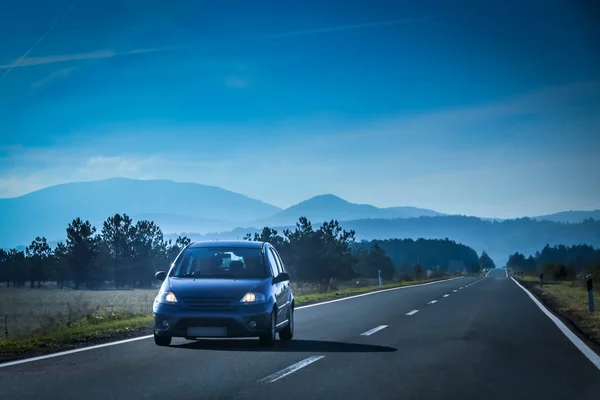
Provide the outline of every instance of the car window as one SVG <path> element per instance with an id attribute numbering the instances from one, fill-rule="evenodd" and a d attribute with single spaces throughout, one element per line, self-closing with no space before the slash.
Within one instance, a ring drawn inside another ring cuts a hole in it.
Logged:
<path id="1" fill-rule="evenodd" d="M 278 272 L 279 273 L 283 273 L 282 268 L 280 260 L 277 254 L 273 248 L 270 248 L 269 250 L 273 255 L 274 259 L 275 259 Z"/>
<path id="2" fill-rule="evenodd" d="M 267 252 L 267 254 L 269 261 L 270 266 L 274 277 L 276 277 L 278 274 L 278 265 L 275 257 L 272 251 L 269 249 Z"/>
<path id="3" fill-rule="evenodd" d="M 264 279 L 269 275 L 263 260 L 260 248 L 228 247 L 191 247 L 184 250 L 180 257 L 177 260 L 174 267 L 171 271 L 171 276 L 179 278 L 192 278 L 196 279 L 209 278 L 254 279 Z"/>
<path id="4" fill-rule="evenodd" d="M 279 271 L 282 272 L 287 272 L 285 268 L 285 266 L 280 255 L 279 254 L 274 248 L 273 251 L 275 255 L 278 262 L 278 264 L 280 267 Z"/>

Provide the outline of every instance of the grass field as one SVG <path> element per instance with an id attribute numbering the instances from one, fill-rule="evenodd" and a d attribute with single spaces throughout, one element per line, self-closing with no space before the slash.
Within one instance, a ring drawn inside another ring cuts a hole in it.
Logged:
<path id="1" fill-rule="evenodd" d="M 152 333 L 152 304 L 157 293 L 157 289 L 136 290 L 77 291 L 71 290 L 19 289 L 5 289 L 0 289 L 0 312 L 8 317 L 8 339 L 4 338 L 4 326 L 0 333 L 4 340 L 0 340 L 0 362 L 98 343 Z M 344 282 L 332 289 L 310 284 L 294 284 L 294 289 L 296 306 L 310 304 L 385 289 L 430 282 L 444 278 L 428 279 L 387 284 L 380 288 L 371 280 Z"/>
<path id="2" fill-rule="evenodd" d="M 23 337 L 53 329 L 62 326 L 69 326 L 83 318 L 106 314 L 145 315 L 150 315 L 152 311 L 152 304 L 159 289 L 111 290 L 91 291 L 87 290 L 55 289 L 0 288 L 0 338 L 5 339 L 5 329 L 8 328 L 8 338 Z M 294 293 L 299 302 L 314 301 L 319 301 L 350 293 L 361 293 L 365 291 L 371 291 L 377 285 L 376 280 L 369 279 L 346 281 L 338 283 L 334 288 L 305 283 L 292 283 Z M 397 285 L 405 285 L 412 282 L 405 282 Z"/>
<path id="3" fill-rule="evenodd" d="M 9 338 L 27 336 L 37 332 L 65 325 L 70 325 L 89 315 L 96 315 L 110 313 L 125 313 L 130 315 L 141 314 L 151 314 L 152 305 L 158 289 L 134 290 L 74 291 L 76 290 L 8 288 L 1 288 L 0 293 L 0 322 L 1 330 L 0 335 L 4 338 L 6 317 Z"/>
<path id="4" fill-rule="evenodd" d="M 588 296 L 585 287 L 585 283 L 582 279 L 571 281 L 544 281 L 543 287 L 539 287 L 539 278 L 532 276 L 516 277 L 516 279 L 524 283 L 526 287 L 539 297 L 551 309 L 567 318 L 591 339 L 600 343 L 600 292 L 599 287 L 595 289 L 594 297 L 596 309 L 594 313 L 590 313 L 588 309 Z"/>

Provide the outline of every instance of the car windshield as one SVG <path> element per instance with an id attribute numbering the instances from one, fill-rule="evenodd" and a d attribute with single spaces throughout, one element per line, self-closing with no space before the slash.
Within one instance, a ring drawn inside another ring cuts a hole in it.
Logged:
<path id="1" fill-rule="evenodd" d="M 171 272 L 171 277 L 180 278 L 192 278 L 196 279 L 209 278 L 238 279 L 263 279 L 268 276 L 267 269 L 263 260 L 262 250 L 259 248 L 231 247 L 188 247 L 177 260 L 175 266 Z"/>

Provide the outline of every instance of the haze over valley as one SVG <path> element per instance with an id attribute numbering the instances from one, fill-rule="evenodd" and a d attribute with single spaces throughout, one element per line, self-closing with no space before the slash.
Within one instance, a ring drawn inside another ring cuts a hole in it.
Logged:
<path id="1" fill-rule="evenodd" d="M 306 217 L 315 225 L 332 220 L 339 220 L 345 229 L 356 230 L 356 240 L 399 238 L 447 238 L 471 246 L 478 252 L 485 251 L 499 263 L 504 263 L 509 255 L 516 251 L 531 255 L 546 244 L 581 244 L 600 245 L 600 211 L 569 211 L 548 215 L 512 220 L 491 219 L 472 216 L 446 215 L 433 210 L 407 206 L 380 208 L 366 204 L 354 204 L 332 194 L 319 195 L 284 209 L 223 188 L 192 183 L 182 183 L 166 180 L 141 180 L 122 178 L 115 178 L 99 181 L 70 183 L 48 187 L 16 198 L 0 199 L 0 213 L 3 223 L 0 229 L 0 246 L 5 248 L 26 246 L 37 236 L 45 236 L 51 244 L 65 239 L 66 225 L 77 217 L 88 220 L 99 230 L 107 217 L 116 213 L 127 214 L 135 220 L 151 220 L 159 226 L 167 237 L 175 238 L 179 235 L 186 235 L 194 240 L 235 239 L 260 230 L 267 225 L 281 232 L 287 228 L 293 228 L 300 217 Z"/>

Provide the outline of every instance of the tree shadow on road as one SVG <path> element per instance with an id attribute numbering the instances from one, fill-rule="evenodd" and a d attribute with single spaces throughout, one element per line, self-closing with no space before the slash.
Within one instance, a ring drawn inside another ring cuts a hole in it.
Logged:
<path id="1" fill-rule="evenodd" d="M 289 342 L 277 341 L 273 347 L 264 347 L 260 345 L 258 340 L 254 339 L 205 339 L 178 345 L 172 345 L 171 347 L 182 349 L 195 350 L 243 351 L 268 352 L 306 352 L 329 353 L 366 353 L 389 352 L 396 352 L 397 348 L 383 346 L 353 343 L 311 340 L 293 340 Z"/>

